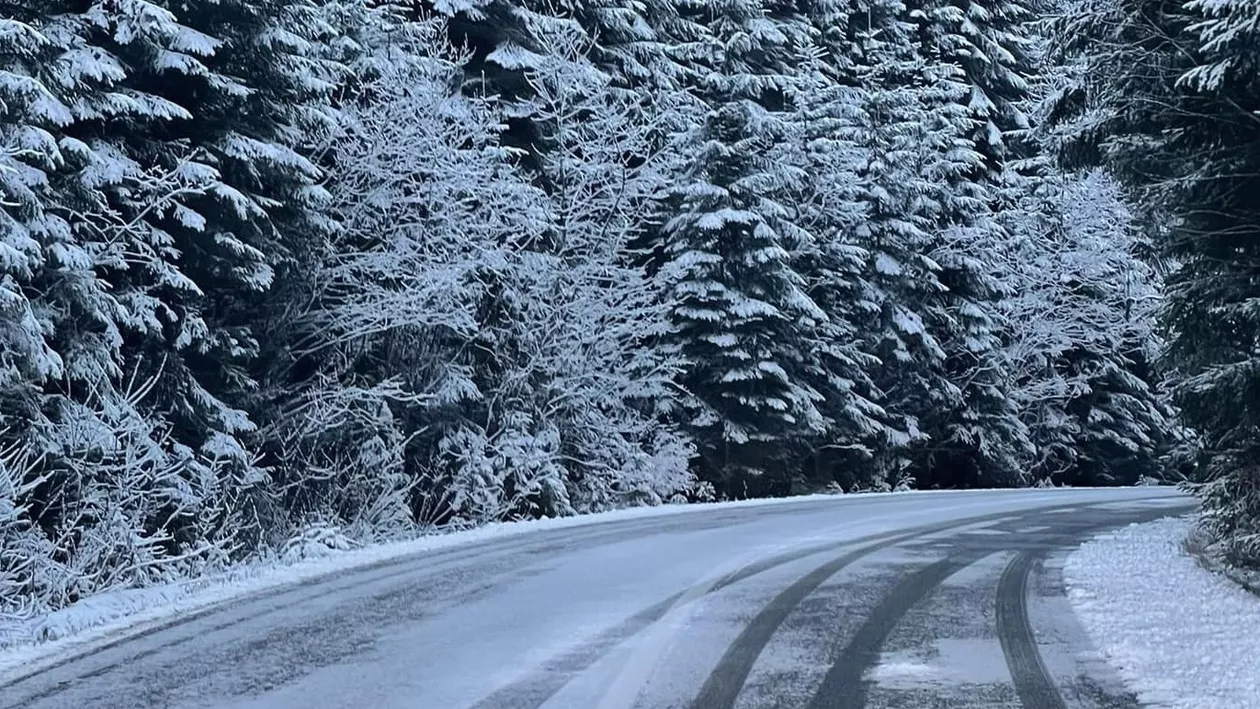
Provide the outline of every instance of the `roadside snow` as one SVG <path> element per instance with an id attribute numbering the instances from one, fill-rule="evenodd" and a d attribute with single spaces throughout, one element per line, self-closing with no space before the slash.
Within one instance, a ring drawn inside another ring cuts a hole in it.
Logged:
<path id="1" fill-rule="evenodd" d="M 1167 518 L 1152 523 L 1135 525 L 1093 539 L 1068 556 L 1064 569 L 1070 600 L 1090 635 L 1133 692 L 1150 709 L 1260 709 L 1260 598 L 1222 577 L 1203 569 L 1181 548 L 1193 522 L 1187 518 Z"/>

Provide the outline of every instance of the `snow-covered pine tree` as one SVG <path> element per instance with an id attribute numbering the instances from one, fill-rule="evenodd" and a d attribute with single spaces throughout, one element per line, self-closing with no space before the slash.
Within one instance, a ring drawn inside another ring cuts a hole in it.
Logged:
<path id="1" fill-rule="evenodd" d="M 944 373 L 960 394 L 953 409 L 938 408 L 920 418 L 923 429 L 931 438 L 919 462 L 925 478 L 944 486 L 1008 486 L 1026 482 L 1023 462 L 1034 452 L 1011 392 L 1013 383 L 1002 362 L 1001 341 L 1004 325 L 1000 319 L 1000 303 L 1005 295 L 994 265 L 1008 238 L 994 214 L 987 209 L 984 184 L 959 180 L 956 173 L 953 181 L 946 177 L 942 203 L 944 219 L 938 219 L 930 257 L 941 267 L 937 275 L 945 289 L 942 318 L 927 322 L 946 355 Z M 945 148 L 943 155 L 968 153 L 966 145 L 956 143 L 953 149 Z M 946 170 L 960 166 L 945 159 Z"/>
<path id="2" fill-rule="evenodd" d="M 793 270 L 791 252 L 813 239 L 795 221 L 790 202 L 807 180 L 803 165 L 782 161 L 782 145 L 795 139 L 787 108 L 798 87 L 796 60 L 809 41 L 809 23 L 791 7 L 766 7 L 752 0 L 693 9 L 708 19 L 710 35 L 698 66 L 701 73 L 699 92 L 710 109 L 704 125 L 687 148 L 689 164 L 672 191 L 671 213 L 662 233 L 666 277 L 673 283 L 672 306 L 678 344 L 690 365 L 681 382 L 695 397 L 687 423 L 700 448 L 702 474 L 730 495 L 786 493 L 803 447 L 826 430 L 826 420 L 817 407 L 824 395 L 812 386 L 810 376 L 826 377 L 804 354 L 826 316 L 804 291 L 805 281 Z"/>
<path id="3" fill-rule="evenodd" d="M 1039 68 L 1039 44 L 1033 28 L 1040 18 L 1043 3 L 1038 0 L 908 0 L 907 7 L 921 50 L 929 60 L 959 66 L 967 91 L 956 99 L 966 107 L 971 126 L 965 137 L 984 158 L 978 170 L 1001 185 L 1010 162 L 1029 158 L 1037 152 L 1037 146 L 1029 141 L 1031 122 L 1026 112 L 1028 97 Z"/>
<path id="4" fill-rule="evenodd" d="M 582 29 L 591 46 L 588 56 L 592 64 L 611 78 L 611 91 L 656 91 L 682 88 L 690 84 L 695 75 L 688 59 L 688 50 L 704 40 L 707 34 L 705 23 L 686 16 L 686 4 L 680 0 L 648 0 L 636 2 L 625 0 L 570 0 L 556 8 L 562 16 L 572 17 Z"/>
<path id="5" fill-rule="evenodd" d="M 886 396 L 885 408 L 902 422 L 896 428 L 905 433 L 881 455 L 883 476 L 893 481 L 911 475 L 922 485 L 960 485 L 1008 481 L 1014 458 L 1025 445 L 1011 403 L 1003 394 L 988 360 L 996 343 L 993 303 L 997 295 L 983 260 L 976 260 L 991 233 L 988 190 L 974 178 L 982 166 L 981 156 L 969 142 L 975 123 L 964 101 L 969 91 L 959 68 L 920 45 L 921 18 L 899 2 L 876 3 L 851 15 L 842 7 L 817 6 L 823 17 L 834 18 L 822 33 L 837 60 L 831 64 L 837 83 L 858 87 L 864 100 L 850 131 L 869 153 L 867 165 L 860 171 L 870 215 L 858 236 L 869 255 L 867 270 L 877 307 L 868 327 L 869 349 L 883 361 L 875 380 Z"/>
<path id="6" fill-rule="evenodd" d="M 433 4 L 434 11 L 449 20 L 451 41 L 471 50 L 466 76 L 476 85 L 511 98 L 528 98 L 530 85 L 523 72 L 534 67 L 538 59 L 554 52 L 540 32 L 548 35 L 578 28 L 590 46 L 589 60 L 613 79 L 613 89 L 646 89 L 685 86 L 694 45 L 707 35 L 703 22 L 684 15 L 687 5 L 677 0 L 649 0 L 640 3 L 623 0 L 567 0 L 561 3 L 511 0 L 444 0 Z"/>
<path id="7" fill-rule="evenodd" d="M 1002 294 L 992 271 L 992 250 L 1000 248 L 1004 237 L 992 211 L 1001 205 L 1002 170 L 1008 155 L 1002 139 L 1007 133 L 1026 130 L 1029 124 L 1017 106 L 1027 83 L 1011 65 L 1021 63 L 1023 36 L 1017 31 L 1028 13 L 1007 9 L 1000 11 L 969 1 L 960 6 L 932 1 L 909 3 L 904 19 L 910 30 L 909 52 L 901 40 L 901 52 L 919 63 L 912 71 L 884 72 L 882 81 L 907 82 L 917 87 L 925 150 L 938 155 L 928 178 L 936 184 L 931 200 L 929 255 L 940 268 L 937 276 L 944 289 L 940 309 L 923 323 L 945 353 L 944 374 L 958 394 L 952 406 L 935 405 L 921 410 L 920 427 L 932 440 L 916 454 L 919 483 L 946 486 L 1008 484 L 1019 482 L 1021 460 L 1031 449 L 1008 390 L 1010 385 L 997 361 L 1001 325 L 995 307 Z"/>
<path id="8" fill-rule="evenodd" d="M 866 99 L 853 131 L 868 148 L 868 161 L 861 171 L 869 216 L 857 230 L 858 243 L 869 253 L 864 269 L 871 286 L 874 309 L 865 328 L 869 350 L 882 360 L 874 375 L 874 382 L 884 394 L 883 404 L 906 435 L 881 452 L 876 461 L 878 482 L 896 481 L 912 474 L 909 446 L 926 443 L 920 420 L 928 411 L 956 408 L 960 392 L 943 374 L 945 353 L 927 324 L 943 317 L 943 288 L 938 279 L 939 265 L 929 257 L 933 214 L 927 209 L 933 202 L 930 197 L 938 187 L 921 167 L 934 161 L 935 156 L 925 152 L 926 141 L 921 120 L 923 107 L 915 88 L 901 83 L 897 74 L 885 79 L 883 72 L 913 71 L 913 60 L 893 61 L 895 55 L 888 54 L 881 65 L 876 65 L 864 76 Z"/>
<path id="9" fill-rule="evenodd" d="M 673 192 L 678 212 L 665 226 L 666 276 L 673 285 L 671 304 L 679 349 L 689 362 L 681 383 L 697 398 L 686 421 L 702 455 L 702 473 L 728 494 L 747 494 L 747 485 L 786 485 L 797 444 L 824 431 L 826 423 L 817 405 L 822 396 L 801 378 L 797 366 L 809 341 L 801 332 L 826 317 L 807 296 L 803 279 L 792 269 L 790 255 L 782 243 L 789 211 L 770 196 L 788 187 L 780 165 L 765 147 L 766 137 L 757 132 L 773 119 L 751 101 L 731 101 L 713 110 L 705 123 L 694 164 Z M 768 484 L 748 481 L 765 473 L 772 477 Z"/>
<path id="10" fill-rule="evenodd" d="M 835 483 L 846 489 L 879 487 L 884 478 L 876 457 L 903 442 L 907 433 L 890 425 L 890 417 L 880 404 L 883 396 L 870 377 L 883 363 L 865 347 L 872 339 L 866 329 L 880 306 L 865 268 L 870 255 L 859 237 L 871 219 L 866 183 L 860 175 L 868 160 L 870 146 L 861 145 L 865 137 L 856 130 L 867 97 L 862 90 L 840 84 L 821 47 L 801 60 L 801 82 L 791 120 L 797 125 L 796 141 L 782 145 L 784 162 L 803 165 L 812 178 L 791 198 L 795 220 L 808 236 L 791 251 L 792 266 L 804 279 L 806 293 L 827 316 L 804 335 L 817 339 L 802 352 L 812 386 L 824 396 L 819 406 L 827 422 L 827 432 L 819 438 L 800 472 L 810 488 Z"/>
<path id="11" fill-rule="evenodd" d="M 0 423 L 3 446 L 12 444 L 23 435 L 17 429 L 39 418 L 43 382 L 61 375 L 62 363 L 46 338 L 53 326 L 37 311 L 41 305 L 33 288 L 36 279 L 43 277 L 48 249 L 68 239 L 68 226 L 47 209 L 59 201 L 53 190 L 51 175 L 60 168 L 61 158 L 55 131 L 73 119 L 68 108 L 48 87 L 49 77 L 37 71 L 58 54 L 50 39 L 33 27 L 48 18 L 41 16 L 3 18 L 0 22 L 0 117 L 0 280 Z M 76 199 L 73 193 L 62 199 Z"/>
<path id="12" fill-rule="evenodd" d="M 467 95 L 497 95 L 508 101 L 529 101 L 532 89 L 526 73 L 539 69 L 554 49 L 548 46 L 547 38 L 577 29 L 584 36 L 588 60 L 612 78 L 611 90 L 650 105 L 658 90 L 675 90 L 696 85 L 693 61 L 701 54 L 707 32 L 703 21 L 684 15 L 681 0 L 567 0 L 561 3 L 512 0 L 443 0 L 431 4 L 433 11 L 448 20 L 450 42 L 469 49 L 464 88 Z M 537 116 L 530 116 L 527 103 L 506 117 L 504 136 L 511 146 L 527 151 L 519 160 L 541 176 L 541 165 L 535 158 L 548 151 L 553 128 L 543 124 Z M 687 126 L 671 126 L 675 131 Z"/>
<path id="13" fill-rule="evenodd" d="M 807 211 L 815 198 L 826 196 L 827 208 L 813 215 L 823 221 L 806 223 L 819 239 L 841 249 L 846 258 L 859 258 L 858 270 L 844 276 L 852 290 L 839 303 L 820 297 L 820 306 L 849 323 L 856 346 L 869 360 L 866 368 L 871 402 L 881 404 L 886 428 L 876 437 L 884 440 L 871 446 L 873 457 L 861 463 L 853 450 L 840 452 L 847 462 L 833 473 L 844 488 L 877 489 L 904 480 L 906 445 L 922 438 L 910 401 L 948 384 L 934 369 L 939 348 L 922 327 L 924 313 L 939 292 L 935 264 L 925 257 L 927 243 L 925 202 L 918 197 L 929 189 L 915 167 L 923 156 L 919 154 L 917 74 L 922 71 L 905 17 L 905 5 L 898 0 L 868 2 L 858 6 L 843 0 L 816 0 L 801 6 L 812 27 L 817 61 L 813 63 L 815 95 L 801 101 L 809 115 L 803 122 L 811 146 L 831 164 L 813 165 L 811 171 L 838 169 L 835 178 L 810 181 L 817 194 L 801 198 Z"/>
<path id="14" fill-rule="evenodd" d="M 42 459 L 39 452 L 54 449 L 56 436 L 44 412 L 48 382 L 62 378 L 65 367 L 51 340 L 58 324 L 40 299 L 36 286 L 49 278 L 49 253 L 69 240 L 69 226 L 51 211 L 61 201 L 78 201 L 73 193 L 62 198 L 51 184 L 62 163 L 55 131 L 73 119 L 68 108 L 52 90 L 57 84 L 39 70 L 59 53 L 52 40 L 34 27 L 45 23 L 47 16 L 31 14 L 0 19 L 0 149 L 0 424 L 0 614 L 20 617 L 65 603 L 66 588 L 59 570 L 58 555 L 65 555 L 55 532 L 40 526 L 44 520 L 56 522 L 45 493 L 74 474 L 55 470 Z"/>
<path id="15" fill-rule="evenodd" d="M 1163 318 L 1169 329 L 1166 365 L 1176 373 L 1175 396 L 1186 422 L 1200 433 L 1209 483 L 1202 488 L 1205 527 L 1235 561 L 1260 564 L 1260 422 L 1260 359 L 1256 345 L 1260 332 L 1255 273 L 1260 261 L 1260 177 L 1260 118 L 1260 91 L 1255 80 L 1260 55 L 1256 5 L 1249 2 L 1193 2 L 1172 6 L 1145 0 L 1127 0 L 1117 3 L 1083 2 L 1070 5 L 1059 28 L 1064 52 L 1079 65 L 1077 85 L 1063 94 L 1057 114 L 1059 136 L 1069 159 L 1106 164 L 1133 192 L 1136 203 L 1170 226 L 1159 234 L 1160 254 L 1176 266 L 1166 278 L 1167 295 Z"/>
<path id="16" fill-rule="evenodd" d="M 250 441 L 256 429 L 246 410 L 254 405 L 256 328 L 264 316 L 265 294 L 305 249 L 316 250 L 331 226 L 323 217 L 319 170 L 303 154 L 304 142 L 331 126 L 327 97 L 340 68 L 313 58 L 310 38 L 322 29 L 313 6 L 303 0 L 258 2 L 192 2 L 169 8 L 142 0 L 121 0 L 95 6 L 81 17 L 91 45 L 128 70 L 118 81 L 117 94 L 135 108 L 124 122 L 86 116 L 71 131 L 102 158 L 91 167 L 110 208 L 129 229 L 130 244 L 109 243 L 99 267 L 107 280 L 133 295 L 121 347 L 142 381 L 155 378 L 150 406 L 169 412 L 174 446 L 188 459 L 186 487 L 215 499 L 209 508 L 176 504 L 169 510 L 180 546 L 224 535 L 241 537 L 239 550 L 257 548 L 267 530 L 265 475 Z M 155 209 L 140 199 L 128 180 L 156 169 L 196 188 L 179 190 Z M 133 254 L 145 254 L 156 266 L 137 268 Z"/>
<path id="17" fill-rule="evenodd" d="M 1183 267 L 1169 281 L 1176 298 L 1171 299 L 1170 319 L 1179 336 L 1173 341 L 1172 359 L 1188 377 L 1178 384 L 1182 406 L 1209 440 L 1208 448 L 1214 456 L 1208 469 L 1210 480 L 1200 491 L 1204 504 L 1204 523 L 1228 556 L 1260 568 L 1260 468 L 1256 462 L 1260 446 L 1260 314 L 1256 307 L 1258 292 L 1255 275 L 1260 256 L 1255 237 L 1260 236 L 1260 89 L 1260 8 L 1253 2 L 1192 0 L 1186 7 L 1203 18 L 1190 28 L 1199 40 L 1200 63 L 1181 77 L 1179 85 L 1196 96 L 1195 108 L 1208 101 L 1215 116 L 1211 139 L 1201 135 L 1194 138 L 1213 151 L 1209 165 L 1185 163 L 1194 179 L 1186 187 L 1185 222 L 1170 250 Z M 1211 339 L 1198 340 L 1211 328 Z M 1213 316 L 1216 327 L 1207 324 Z"/>
<path id="18" fill-rule="evenodd" d="M 9 510 L 31 538 L 14 548 L 39 551 L 22 562 L 18 576 L 1 572 L 0 604 L 8 606 L 16 594 L 31 611 L 61 606 L 81 596 L 120 584 L 140 584 L 192 572 L 223 557 L 231 536 L 185 535 L 188 517 L 221 515 L 223 500 L 216 498 L 213 464 L 170 439 L 171 428 L 153 402 L 153 378 L 138 375 L 143 363 L 128 355 L 126 339 L 153 324 L 160 291 L 150 283 L 135 283 L 129 272 L 157 277 L 165 288 L 182 284 L 163 243 L 153 244 L 137 215 L 162 214 L 176 199 L 204 188 L 199 176 L 180 171 L 184 164 L 144 165 L 121 158 L 116 146 L 93 136 L 93 125 L 126 126 L 166 107 L 125 90 L 125 65 L 92 41 L 103 19 L 101 13 L 42 7 L 5 25 L 7 39 L 14 41 L 6 74 L 4 136 L 7 287 L 18 298 L 6 302 L 7 336 L 23 338 L 4 348 L 8 357 L 0 422 Z M 110 194 L 124 194 L 136 211 L 127 215 L 110 202 Z"/>
<path id="19" fill-rule="evenodd" d="M 444 37 L 435 36 L 431 13 L 417 13 L 416 5 L 406 0 L 318 0 L 309 21 L 318 36 L 311 48 L 318 58 L 344 67 L 335 94 L 336 102 L 348 100 L 361 94 L 365 83 L 378 77 L 383 72 L 397 69 L 400 64 L 421 65 L 432 59 L 429 44 L 440 41 L 442 47 L 448 44 Z"/>

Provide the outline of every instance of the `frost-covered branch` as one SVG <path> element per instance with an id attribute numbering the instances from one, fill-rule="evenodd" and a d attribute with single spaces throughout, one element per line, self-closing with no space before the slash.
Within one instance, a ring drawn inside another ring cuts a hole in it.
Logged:
<path id="1" fill-rule="evenodd" d="M 652 416 L 656 400 L 668 394 L 674 366 L 653 345 L 665 327 L 661 301 L 627 249 L 665 181 L 667 152 L 651 140 L 661 133 L 662 98 L 649 107 L 609 96 L 608 79 L 582 60 L 576 40 L 556 37 L 556 55 L 539 60 L 526 74 L 536 95 L 528 105 L 513 105 L 549 130 L 549 149 L 540 176 L 522 172 L 517 152 L 500 144 L 506 106 L 493 98 L 451 94 L 451 77 L 464 57 L 434 45 L 429 61 L 381 68 L 346 111 L 346 125 L 327 151 L 333 167 L 329 190 L 344 227 L 317 265 L 313 308 L 299 317 L 307 336 L 295 355 L 319 362 L 318 372 L 295 391 L 265 433 L 280 444 L 287 472 L 282 488 L 298 512 L 358 520 L 383 531 L 409 518 L 417 522 L 500 519 L 524 515 L 561 514 L 619 504 L 633 494 L 653 501 L 689 485 L 686 445 Z M 366 520 L 361 510 L 394 510 L 377 521 Z"/>
<path id="2" fill-rule="evenodd" d="M 1089 371 L 1079 371 L 1063 376 L 1045 376 L 1061 358 L 1075 352 L 1104 352 L 1122 355 L 1148 350 L 1154 343 L 1152 320 L 1159 301 L 1158 282 L 1152 269 L 1137 258 L 1138 238 L 1132 218 L 1114 186 L 1103 174 L 1094 173 L 1047 182 L 1040 192 L 1028 195 L 1020 208 L 1009 215 L 1011 245 L 996 252 L 994 268 L 1003 279 L 1006 293 L 1000 304 L 1010 334 L 1004 354 L 1006 365 L 1020 384 L 1019 396 L 1024 403 L 1078 397 L 1088 390 Z"/>

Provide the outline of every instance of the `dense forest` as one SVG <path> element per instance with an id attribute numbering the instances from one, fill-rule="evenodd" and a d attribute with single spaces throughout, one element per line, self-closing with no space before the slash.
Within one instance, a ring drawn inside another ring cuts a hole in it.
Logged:
<path id="1" fill-rule="evenodd" d="M 1260 559 L 1260 4 L 1243 0 L 730 0 L 377 2 L 372 0 L 15 0 L 0 7 L 0 616 L 23 616 L 64 606 L 99 590 L 198 576 L 324 534 L 364 543 L 430 529 L 659 503 L 835 491 L 1050 485 L 1127 485 L 1153 480 L 1204 480 L 1205 522 L 1236 559 Z"/>

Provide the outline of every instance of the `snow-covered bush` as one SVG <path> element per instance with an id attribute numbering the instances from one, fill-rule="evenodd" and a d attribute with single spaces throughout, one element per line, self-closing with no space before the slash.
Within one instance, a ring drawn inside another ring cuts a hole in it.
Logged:
<path id="1" fill-rule="evenodd" d="M 665 179 L 666 158 L 654 146 L 651 107 L 609 95 L 606 78 L 583 61 L 575 44 L 556 38 L 557 53 L 526 72 L 536 98 L 511 107 L 550 128 L 552 139 L 540 176 L 520 170 L 517 153 L 499 143 L 507 106 L 492 97 L 468 97 L 450 91 L 464 57 L 431 43 L 428 61 L 380 68 L 346 108 L 346 129 L 329 148 L 333 205 L 344 226 L 315 267 L 313 306 L 299 317 L 308 335 L 298 356 L 317 370 L 294 393 L 267 433 L 280 445 L 284 491 L 293 512 L 384 531 L 408 523 L 462 523 L 597 510 L 638 502 L 659 503 L 691 484 L 686 442 L 653 414 L 668 389 L 675 363 L 653 344 L 667 325 L 658 295 L 627 247 Z"/>
<path id="2" fill-rule="evenodd" d="M 279 551 L 279 559 L 290 563 L 306 559 L 322 557 L 336 551 L 345 551 L 358 547 L 355 540 L 347 536 L 341 528 L 324 523 L 312 523 L 302 529 L 285 542 Z"/>
<path id="3" fill-rule="evenodd" d="M 1159 389 L 1153 366 L 1160 344 L 1153 325 L 1161 286 L 1153 268 L 1141 260 L 1142 234 L 1113 180 L 1097 171 L 1079 175 L 1053 175 L 1030 181 L 1017 207 L 1003 214 L 1010 236 L 1009 246 L 999 251 L 993 265 L 1003 278 L 1006 294 L 1000 303 L 1008 331 L 1003 363 L 1016 385 L 1013 391 L 1038 452 L 1030 467 L 1034 475 L 1062 482 L 1101 483 L 1133 483 L 1143 475 L 1156 475 L 1165 464 L 1161 457 L 1179 437 L 1175 416 Z"/>

